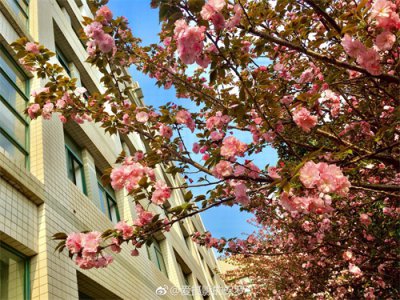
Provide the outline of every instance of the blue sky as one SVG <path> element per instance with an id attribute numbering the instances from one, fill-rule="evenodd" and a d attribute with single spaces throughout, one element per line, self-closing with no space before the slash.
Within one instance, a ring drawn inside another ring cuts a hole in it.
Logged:
<path id="1" fill-rule="evenodd" d="M 144 45 L 158 42 L 158 34 L 160 27 L 158 20 L 158 10 L 150 9 L 150 0 L 110 0 L 108 5 L 113 12 L 115 16 L 124 16 L 128 18 L 134 35 L 142 39 Z M 246 221 L 253 216 L 245 212 L 240 212 L 237 206 L 233 207 L 221 207 L 210 209 L 209 211 L 202 213 L 202 218 L 207 229 L 211 231 L 215 237 L 224 237 L 228 238 L 237 236 L 241 236 L 242 233 L 250 233 L 255 229 Z M 169 101 L 181 104 L 190 110 L 194 110 L 196 106 L 188 100 L 177 100 L 173 89 L 168 90 L 160 89 L 155 85 L 155 80 L 148 77 L 132 68 L 130 71 L 134 80 L 139 82 L 144 94 L 145 104 L 157 107 L 164 104 Z M 276 164 L 277 156 L 274 150 L 268 150 L 252 158 L 258 167 L 263 167 L 267 164 Z M 190 134 L 185 134 L 186 139 L 185 142 L 188 146 L 194 143 L 194 136 Z M 246 142 L 251 142 L 250 136 L 241 136 L 240 139 Z M 193 190 L 194 195 L 197 190 Z"/>

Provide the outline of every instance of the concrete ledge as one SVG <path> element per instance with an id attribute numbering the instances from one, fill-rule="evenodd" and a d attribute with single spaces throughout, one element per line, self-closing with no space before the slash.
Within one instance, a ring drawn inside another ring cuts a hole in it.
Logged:
<path id="1" fill-rule="evenodd" d="M 44 185 L 26 169 L 17 165 L 3 154 L 0 151 L 0 177 L 10 184 L 29 199 L 37 205 L 44 203 L 45 194 Z"/>

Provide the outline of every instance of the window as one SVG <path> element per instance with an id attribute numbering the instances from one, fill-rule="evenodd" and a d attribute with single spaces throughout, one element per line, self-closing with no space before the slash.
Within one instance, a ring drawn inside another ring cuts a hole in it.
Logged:
<path id="1" fill-rule="evenodd" d="M 188 232 L 183 224 L 183 222 L 179 222 L 180 227 L 183 235 L 183 237 L 185 241 L 185 243 L 188 249 L 190 250 L 190 236 Z"/>
<path id="2" fill-rule="evenodd" d="M 214 273 L 207 264 L 207 268 L 210 275 L 210 278 L 213 284 L 215 282 L 215 278 Z"/>
<path id="3" fill-rule="evenodd" d="M 63 67 L 69 76 L 71 77 L 71 71 L 69 65 L 70 63 L 60 49 L 56 46 L 56 56 L 60 63 Z"/>
<path id="4" fill-rule="evenodd" d="M 86 91 L 87 92 L 83 93 L 83 97 L 87 103 L 90 97 L 90 93 L 89 91 L 83 83 L 82 86 L 82 87 L 86 89 Z"/>
<path id="5" fill-rule="evenodd" d="M 24 25 L 25 23 L 26 28 L 28 27 L 29 13 L 29 1 L 27 0 L 7 0 L 7 2 L 17 17 L 21 20 Z"/>
<path id="6" fill-rule="evenodd" d="M 147 246 L 148 256 L 151 261 L 157 266 L 159 270 L 165 274 L 168 278 L 168 275 L 164 260 L 161 249 L 159 243 L 156 239 L 153 239 L 151 245 Z"/>
<path id="7" fill-rule="evenodd" d="M 97 172 L 98 183 L 100 206 L 101 211 L 108 216 L 113 223 L 116 223 L 120 221 L 120 218 L 118 208 L 116 201 L 115 193 L 111 186 L 110 185 L 106 187 L 103 186 L 101 181 L 101 177 L 99 172 Z"/>
<path id="8" fill-rule="evenodd" d="M 78 271 L 77 272 L 78 298 L 80 300 L 91 300 L 102 299 L 123 300 L 121 298 L 95 281 L 90 278 L 82 273 Z"/>
<path id="9" fill-rule="evenodd" d="M 68 177 L 86 196 L 87 194 L 82 159 L 81 154 L 81 150 L 77 144 L 64 132 L 65 143 L 66 153 L 67 167 Z"/>
<path id="10" fill-rule="evenodd" d="M 0 45 L 0 149 L 4 151 L 14 160 L 22 165 L 27 166 L 28 160 L 28 122 L 24 114 L 24 110 L 28 101 L 29 88 L 27 78 L 13 61 L 6 51 L 6 49 Z"/>
<path id="11" fill-rule="evenodd" d="M 197 281 L 200 291 L 200 295 L 201 293 L 202 298 L 206 300 L 209 299 L 209 292 L 208 288 L 204 288 L 200 281 L 198 279 Z"/>
<path id="12" fill-rule="evenodd" d="M 25 300 L 29 299 L 30 295 L 29 259 L 12 248 L 4 244 L 0 244 L 0 299 L 6 299 Z"/>
<path id="13" fill-rule="evenodd" d="M 184 286 L 187 287 L 192 287 L 190 278 L 192 273 L 192 272 L 185 262 L 184 261 L 179 255 L 176 251 L 174 251 L 175 257 L 182 275 L 184 282 Z M 189 299 L 193 299 L 193 296 L 191 292 L 189 295 L 187 295 Z"/>

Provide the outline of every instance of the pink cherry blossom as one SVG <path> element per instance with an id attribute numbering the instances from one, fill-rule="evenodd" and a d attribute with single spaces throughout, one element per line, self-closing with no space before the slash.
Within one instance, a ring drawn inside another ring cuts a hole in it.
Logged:
<path id="1" fill-rule="evenodd" d="M 87 253 L 97 253 L 101 240 L 101 233 L 99 232 L 94 231 L 92 232 L 91 232 L 84 234 L 82 241 L 82 243 L 83 251 Z"/>
<path id="2" fill-rule="evenodd" d="M 210 20 L 217 14 L 222 10 L 226 3 L 225 4 L 225 0 L 209 0 L 202 8 L 200 14 L 204 20 Z"/>
<path id="3" fill-rule="evenodd" d="M 47 87 L 42 87 L 44 88 L 40 88 L 31 92 L 31 96 L 34 97 L 35 97 L 43 93 L 49 93 L 50 91 L 51 90 Z"/>
<path id="4" fill-rule="evenodd" d="M 96 42 L 94 41 L 89 41 L 86 43 L 87 51 L 87 52 L 89 56 L 94 56 L 96 53 Z"/>
<path id="5" fill-rule="evenodd" d="M 247 194 L 247 188 L 245 184 L 241 183 L 239 184 L 237 184 L 234 188 L 234 194 L 237 202 L 243 205 L 243 206 L 247 206 L 249 203 L 249 198 Z"/>
<path id="6" fill-rule="evenodd" d="M 281 179 L 281 176 L 277 172 L 281 170 L 276 167 L 272 166 L 270 167 L 268 167 L 267 172 L 268 170 L 268 174 L 271 178 L 276 179 Z"/>
<path id="7" fill-rule="evenodd" d="M 57 100 L 56 104 L 56 108 L 58 109 L 62 109 L 66 107 L 66 103 L 64 99 L 60 99 L 58 100 Z"/>
<path id="8" fill-rule="evenodd" d="M 119 190 L 125 187 L 129 193 L 130 192 L 135 189 L 139 188 L 139 182 L 142 178 L 146 176 L 152 178 L 154 177 L 154 171 L 151 169 L 140 164 L 141 163 L 134 162 L 131 158 L 127 158 L 124 164 L 118 167 L 114 168 L 110 175 L 112 187 L 116 190 Z"/>
<path id="9" fill-rule="evenodd" d="M 378 49 L 382 51 L 389 50 L 392 48 L 396 40 L 396 36 L 392 33 L 389 31 L 385 31 L 381 33 L 376 37 L 375 44 Z"/>
<path id="10" fill-rule="evenodd" d="M 241 6 L 239 4 L 235 4 L 233 8 L 235 14 L 226 22 L 226 26 L 224 26 L 228 29 L 231 29 L 239 25 L 242 17 L 243 13 Z"/>
<path id="11" fill-rule="evenodd" d="M 314 75 L 313 68 L 309 67 L 311 68 L 306 69 L 301 75 L 299 81 L 300 84 L 311 82 L 315 76 Z"/>
<path id="12" fill-rule="evenodd" d="M 349 265 L 349 272 L 351 273 L 357 277 L 359 277 L 363 275 L 363 274 L 360 268 L 357 266 L 351 263 Z"/>
<path id="13" fill-rule="evenodd" d="M 179 124 L 185 124 L 193 133 L 195 126 L 195 124 L 193 119 L 190 113 L 186 110 L 181 110 L 177 112 L 176 117 L 176 122 Z"/>
<path id="14" fill-rule="evenodd" d="M 172 137 L 172 130 L 169 126 L 162 124 L 161 124 L 159 128 L 160 135 L 168 139 Z"/>
<path id="15" fill-rule="evenodd" d="M 97 40 L 101 39 L 104 34 L 103 27 L 101 23 L 97 22 L 92 22 L 91 24 L 87 25 L 84 29 L 85 34 L 90 38 L 94 38 L 92 39 Z"/>
<path id="16" fill-rule="evenodd" d="M 213 175 L 221 179 L 228 176 L 232 175 L 233 171 L 232 164 L 227 161 L 221 160 L 218 164 L 217 163 L 213 169 Z"/>
<path id="17" fill-rule="evenodd" d="M 84 235 L 85 234 L 79 233 L 70 233 L 67 238 L 66 241 L 66 246 L 71 253 L 79 253 L 82 248 L 82 239 Z"/>
<path id="18" fill-rule="evenodd" d="M 204 27 L 190 26 L 187 25 L 186 21 L 182 20 L 175 21 L 176 26 L 174 32 L 176 41 L 177 39 L 177 48 L 179 56 L 183 63 L 188 64 L 193 64 L 199 56 L 203 50 L 204 42 L 205 34 L 204 36 L 205 29 Z"/>
<path id="19" fill-rule="evenodd" d="M 101 52 L 102 51 L 104 53 L 108 53 L 113 50 L 115 46 L 115 42 L 113 38 L 108 34 L 103 34 L 97 41 L 98 46 Z"/>
<path id="20" fill-rule="evenodd" d="M 375 49 L 369 48 L 362 52 L 361 52 L 357 58 L 357 63 L 364 68 L 371 74 L 373 75 L 377 75 L 381 74 L 380 62 L 380 58 L 379 55 Z"/>
<path id="21" fill-rule="evenodd" d="M 300 173 L 300 180 L 306 188 L 312 188 L 319 182 L 320 178 L 319 171 L 317 163 L 316 165 L 313 161 L 309 161 L 305 163 L 305 165 L 301 168 Z"/>
<path id="22" fill-rule="evenodd" d="M 25 44 L 25 50 L 34 54 L 40 54 L 39 45 L 35 43 L 29 42 Z"/>
<path id="23" fill-rule="evenodd" d="M 280 204 L 287 210 L 291 212 L 293 211 L 297 211 L 298 205 L 293 200 L 287 192 L 284 192 L 280 194 L 279 199 Z"/>
<path id="24" fill-rule="evenodd" d="M 65 124 L 67 122 L 67 118 L 65 116 L 61 115 L 58 116 L 60 121 Z"/>
<path id="25" fill-rule="evenodd" d="M 224 133 L 219 131 L 212 131 L 210 135 L 211 140 L 215 141 L 219 141 L 219 140 L 223 139 L 224 135 Z"/>
<path id="26" fill-rule="evenodd" d="M 307 132 L 310 132 L 311 130 L 317 123 L 318 118 L 316 116 L 312 116 L 308 110 L 306 108 L 302 107 L 301 109 L 298 109 L 294 111 L 293 115 L 293 119 L 297 126 L 298 125 L 303 131 Z"/>
<path id="27" fill-rule="evenodd" d="M 137 204 L 136 206 L 136 210 L 138 214 L 138 220 L 137 218 L 134 222 L 134 225 L 141 227 L 146 225 L 150 223 L 154 216 L 155 215 L 151 212 L 147 211 L 146 212 L 140 204 Z"/>
<path id="28" fill-rule="evenodd" d="M 348 261 L 352 261 L 353 257 L 353 253 L 350 251 L 348 250 L 344 252 L 343 255 L 342 254 L 344 260 Z"/>
<path id="29" fill-rule="evenodd" d="M 368 214 L 363 213 L 361 214 L 360 215 L 360 222 L 366 226 L 369 226 L 372 222 L 372 221 Z"/>
<path id="30" fill-rule="evenodd" d="M 226 4 L 226 0 L 209 0 L 208 3 L 211 6 L 217 11 L 221 11 L 224 7 Z"/>
<path id="31" fill-rule="evenodd" d="M 144 112 L 138 112 L 136 115 L 136 120 L 141 123 L 146 123 L 148 121 L 149 117 L 148 113 Z"/>
<path id="32" fill-rule="evenodd" d="M 376 26 L 387 29 L 400 29 L 400 18 L 396 11 L 396 4 L 388 0 L 375 0 L 372 5 L 370 19 L 376 21 Z"/>
<path id="33" fill-rule="evenodd" d="M 96 15 L 98 17 L 102 17 L 104 18 L 106 22 L 110 22 L 112 20 L 113 16 L 113 15 L 110 9 L 106 6 L 103 6 L 97 10 Z"/>
<path id="34" fill-rule="evenodd" d="M 196 62 L 199 66 L 203 68 L 207 68 L 211 61 L 211 60 L 208 55 L 204 54 L 199 55 L 196 59 Z"/>
<path id="35" fill-rule="evenodd" d="M 50 103 L 46 103 L 43 107 L 42 112 L 42 116 L 45 120 L 49 120 L 50 119 L 54 108 L 54 104 L 49 102 Z"/>
<path id="36" fill-rule="evenodd" d="M 27 111 L 30 118 L 33 119 L 36 117 L 36 113 L 40 110 L 40 105 L 36 103 L 35 103 L 30 106 L 29 107 Z"/>
<path id="37" fill-rule="evenodd" d="M 342 43 L 341 43 L 344 49 L 348 55 L 354 58 L 357 58 L 360 54 L 366 50 L 366 47 L 358 40 L 356 40 L 352 39 L 350 35 L 347 34 L 346 33 L 342 39 Z"/>
<path id="38" fill-rule="evenodd" d="M 220 152 L 220 154 L 226 158 L 233 158 L 236 156 L 243 156 L 245 152 L 247 149 L 247 145 L 239 140 L 232 136 L 229 136 L 223 140 L 222 146 Z"/>
<path id="39" fill-rule="evenodd" d="M 317 187 L 320 192 L 326 193 L 335 192 L 339 194 L 347 194 L 349 190 L 350 184 L 347 177 L 344 176 L 340 168 L 335 165 L 329 165 L 326 163 L 320 163 L 316 164 L 312 161 L 308 161 L 300 170 L 300 180 L 306 188 L 312 188 Z"/>
<path id="40" fill-rule="evenodd" d="M 115 229 L 120 233 L 122 233 L 123 238 L 126 240 L 133 236 L 133 227 L 129 225 L 124 221 L 120 221 L 115 225 Z"/>
<path id="41" fill-rule="evenodd" d="M 112 242 L 110 248 L 113 252 L 118 253 L 122 252 L 121 251 L 120 243 L 118 239 L 116 238 L 112 238 L 111 240 Z"/>
<path id="42" fill-rule="evenodd" d="M 169 187 L 167 186 L 165 182 L 161 181 L 157 181 L 155 184 L 155 190 L 152 195 L 151 200 L 154 204 L 158 205 L 162 205 L 171 196 L 171 191 Z"/>
<path id="43" fill-rule="evenodd" d="M 200 148 L 199 144 L 195 142 L 193 145 L 192 150 L 193 152 L 197 154 L 198 152 L 199 154 Z"/>

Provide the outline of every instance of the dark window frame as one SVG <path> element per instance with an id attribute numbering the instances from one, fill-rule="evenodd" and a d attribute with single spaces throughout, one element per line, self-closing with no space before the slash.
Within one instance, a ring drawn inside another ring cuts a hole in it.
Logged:
<path id="1" fill-rule="evenodd" d="M 30 281 L 30 257 L 27 256 L 21 253 L 15 249 L 0 241 L 0 248 L 2 248 L 20 258 L 24 261 L 24 273 L 23 277 L 24 283 L 24 300 L 30 300 L 31 296 L 30 298 L 31 293 L 30 292 L 31 288 Z"/>
<path id="2" fill-rule="evenodd" d="M 86 182 L 84 174 L 84 170 L 83 163 L 77 154 L 66 144 L 65 144 L 67 164 L 67 173 L 69 180 L 71 180 L 78 188 L 77 184 L 77 180 L 76 177 L 75 172 L 69 172 L 74 169 L 74 162 L 78 164 L 79 167 L 82 180 L 82 191 L 87 197 L 87 191 Z"/>
<path id="3" fill-rule="evenodd" d="M 56 56 L 58 60 L 62 66 L 65 70 L 67 74 L 71 77 L 71 70 L 69 66 L 70 62 L 65 55 L 57 45 L 56 44 L 55 53 L 56 51 Z"/>
<path id="4" fill-rule="evenodd" d="M 158 240 L 154 238 L 153 238 L 150 245 L 148 244 L 146 245 L 148 257 L 150 261 L 152 261 L 160 271 L 162 273 L 168 278 L 169 278 L 168 271 L 165 262 L 164 256 L 160 245 Z M 153 258 L 150 252 L 151 250 L 154 254 L 154 258 Z M 163 270 L 164 268 L 165 272 Z M 154 259 L 155 258 L 156 262 Z"/>
<path id="5" fill-rule="evenodd" d="M 100 191 L 101 192 L 106 196 L 104 200 L 105 200 L 106 203 L 100 203 L 101 209 L 101 210 L 105 215 L 106 213 L 103 209 L 103 204 L 107 205 L 107 211 L 108 217 L 113 223 L 114 221 L 112 215 L 111 208 L 113 204 L 116 209 L 116 216 L 117 218 L 116 223 L 120 221 L 121 220 L 120 218 L 119 209 L 115 198 L 117 198 L 115 196 L 111 195 L 107 188 L 104 187 L 100 180 L 98 180 L 98 187 Z M 102 201 L 101 199 L 98 200 Z M 101 196 L 102 198 L 104 197 L 102 196 Z M 104 209 L 106 209 L 105 206 Z"/>

